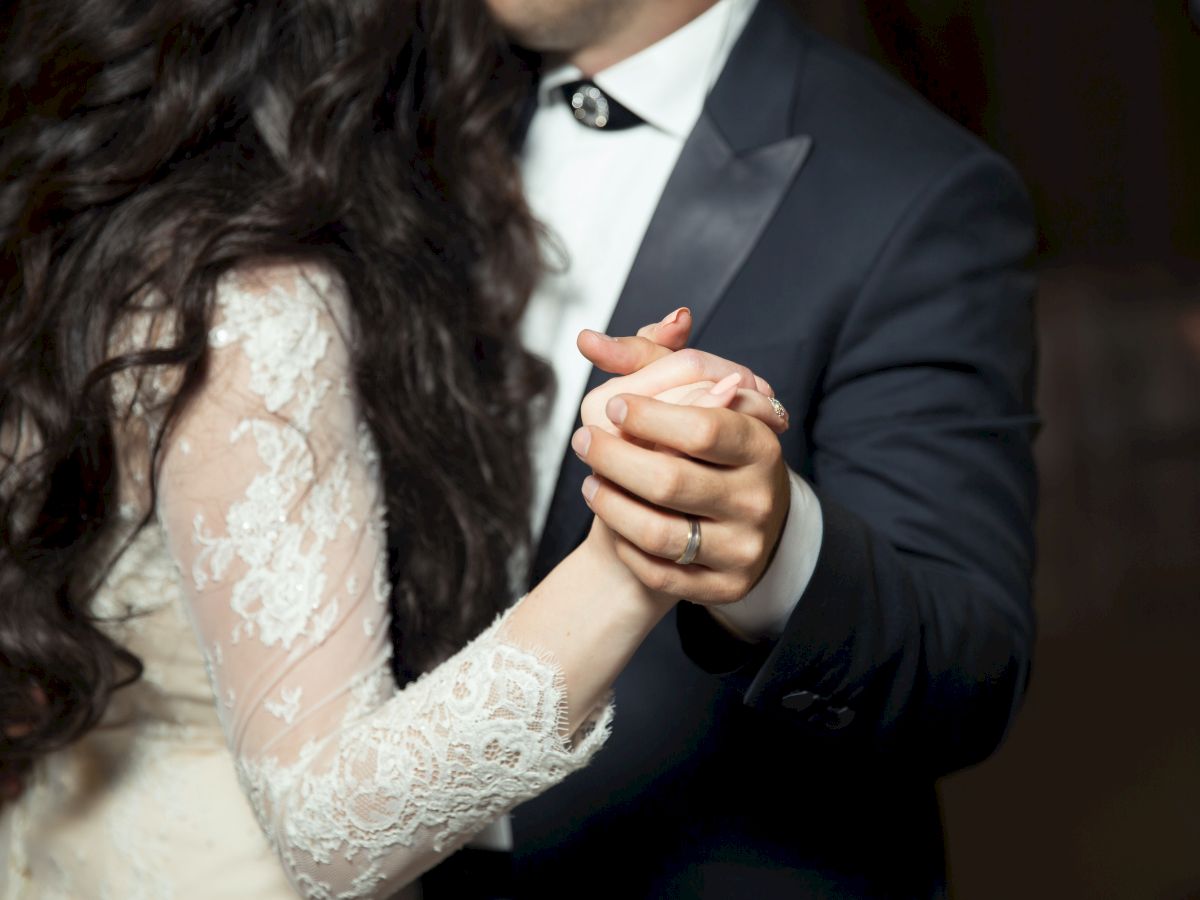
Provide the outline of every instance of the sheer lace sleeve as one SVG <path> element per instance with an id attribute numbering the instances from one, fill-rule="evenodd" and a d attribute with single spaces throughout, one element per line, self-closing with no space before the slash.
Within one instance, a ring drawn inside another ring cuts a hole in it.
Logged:
<path id="1" fill-rule="evenodd" d="M 216 702 L 244 789 L 290 877 L 304 896 L 324 898 L 386 896 L 420 874 L 504 812 L 584 765 L 606 736 L 611 709 L 600 710 L 570 742 L 562 737 L 566 700 L 561 672 L 547 656 L 506 641 L 503 616 L 472 643 L 406 689 L 397 692 L 390 678 L 382 504 L 374 445 L 358 414 L 349 381 L 338 288 L 320 273 L 274 268 L 250 281 L 228 277 L 219 291 L 218 317 L 210 335 L 211 375 L 172 433 L 164 454 L 158 513 L 174 557 L 189 587 L 189 612 L 209 665 Z"/>

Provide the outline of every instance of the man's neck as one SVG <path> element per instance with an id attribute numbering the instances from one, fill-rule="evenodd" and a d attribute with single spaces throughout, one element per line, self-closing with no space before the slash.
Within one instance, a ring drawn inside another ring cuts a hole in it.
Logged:
<path id="1" fill-rule="evenodd" d="M 633 5 L 623 19 L 594 43 L 573 53 L 567 60 L 586 76 L 590 77 L 640 52 L 683 27 L 715 5 L 717 0 L 644 0 Z"/>

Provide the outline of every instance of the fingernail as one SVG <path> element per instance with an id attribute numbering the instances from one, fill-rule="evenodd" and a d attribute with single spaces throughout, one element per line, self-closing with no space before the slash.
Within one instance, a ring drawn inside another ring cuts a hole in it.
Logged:
<path id="1" fill-rule="evenodd" d="M 628 409 L 625 401 L 619 397 L 615 397 L 609 401 L 606 408 L 606 412 L 610 420 L 618 425 L 622 425 L 626 417 Z"/>
<path id="2" fill-rule="evenodd" d="M 586 457 L 591 441 L 591 435 L 590 430 L 586 427 L 582 427 L 574 433 L 570 444 L 579 457 Z"/>
<path id="3" fill-rule="evenodd" d="M 582 482 L 582 492 L 586 502 L 590 505 L 598 489 L 599 485 L 598 479 L 590 475 Z"/>
<path id="4" fill-rule="evenodd" d="M 740 382 L 740 375 L 737 373 L 731 373 L 713 386 L 710 390 L 711 395 L 718 396 L 726 394 Z"/>
<path id="5" fill-rule="evenodd" d="M 589 329 L 584 329 L 584 331 L 604 340 L 616 342 L 617 339 L 605 333 Z"/>
<path id="6" fill-rule="evenodd" d="M 665 326 L 673 324 L 677 322 L 683 312 L 687 311 L 687 307 L 681 307 L 668 314 L 667 316 L 663 318 L 660 324 Z"/>

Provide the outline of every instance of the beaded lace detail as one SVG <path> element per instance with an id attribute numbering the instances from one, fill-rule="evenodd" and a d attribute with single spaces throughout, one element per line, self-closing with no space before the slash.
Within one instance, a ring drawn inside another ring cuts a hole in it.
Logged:
<path id="1" fill-rule="evenodd" d="M 563 738 L 566 696 L 560 668 L 543 654 L 508 640 L 503 615 L 472 643 L 399 692 L 390 679 L 386 597 L 384 521 L 377 456 L 350 389 L 340 288 L 322 273 L 282 267 L 222 281 L 212 335 L 210 378 L 166 439 L 157 514 L 171 555 L 182 576 L 187 614 L 201 646 L 222 724 L 244 791 L 293 885 L 309 898 L 385 897 L 404 886 L 501 814 L 585 765 L 607 736 L 612 708 L 604 707 L 570 740 Z"/>

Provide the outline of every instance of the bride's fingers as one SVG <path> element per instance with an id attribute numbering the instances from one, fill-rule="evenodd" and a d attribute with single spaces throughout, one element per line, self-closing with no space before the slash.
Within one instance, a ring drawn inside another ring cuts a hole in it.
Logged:
<path id="1" fill-rule="evenodd" d="M 754 390 L 756 385 L 753 374 L 746 368 L 713 355 L 692 349 L 673 352 L 633 374 L 613 378 L 586 394 L 581 407 L 581 416 L 583 424 L 601 428 L 615 434 L 619 432 L 604 413 L 605 404 L 615 395 L 625 393 L 653 397 L 678 387 L 706 381 L 714 383 L 736 372 L 739 385 Z"/>
<path id="2" fill-rule="evenodd" d="M 772 403 L 771 399 L 757 392 L 738 389 L 731 380 L 727 379 L 725 385 L 717 385 L 707 389 L 698 386 L 677 399 L 667 397 L 671 392 L 654 398 L 662 401 L 676 403 L 677 405 L 696 406 L 707 408 L 728 408 L 760 420 L 778 434 L 784 433 L 790 427 L 786 411 L 781 404 Z"/>
<path id="3" fill-rule="evenodd" d="M 585 358 L 602 371 L 619 376 L 632 375 L 684 348 L 691 332 L 692 316 L 687 307 L 681 307 L 659 322 L 642 327 L 635 336 L 615 337 L 589 329 L 582 330 L 577 337 L 577 347 Z M 701 357 L 696 368 L 704 373 L 703 378 L 714 381 L 735 368 L 745 371 L 749 380 L 744 386 L 774 397 L 774 390 L 766 380 L 744 367 L 707 353 L 692 349 L 687 354 Z"/>
<path id="4" fill-rule="evenodd" d="M 738 373 L 740 386 L 756 391 L 757 385 L 754 374 L 749 368 L 706 352 L 690 348 L 673 352 L 632 374 L 611 379 L 602 387 L 609 397 L 618 393 L 634 393 L 646 396 L 654 396 L 677 386 L 704 381 L 717 382 L 733 373 Z"/>
<path id="5" fill-rule="evenodd" d="M 693 322 L 691 311 L 683 306 L 669 315 L 660 322 L 645 326 L 637 331 L 637 336 L 651 341 L 661 347 L 668 347 L 675 351 L 685 348 L 690 335 Z M 770 384 L 760 376 L 751 371 L 755 384 L 755 389 L 766 396 L 773 397 L 774 391 Z"/>
<path id="6" fill-rule="evenodd" d="M 790 423 L 786 408 L 772 397 L 768 397 L 755 391 L 738 390 L 728 408 L 760 420 L 779 436 L 788 430 Z"/>
<path id="7" fill-rule="evenodd" d="M 738 376 L 734 373 L 714 385 L 699 385 L 689 391 L 679 399 L 671 399 L 668 392 L 655 398 L 660 401 L 673 403 L 684 406 L 696 406 L 706 408 L 725 408 L 730 406 L 735 400 L 738 390 Z"/>

